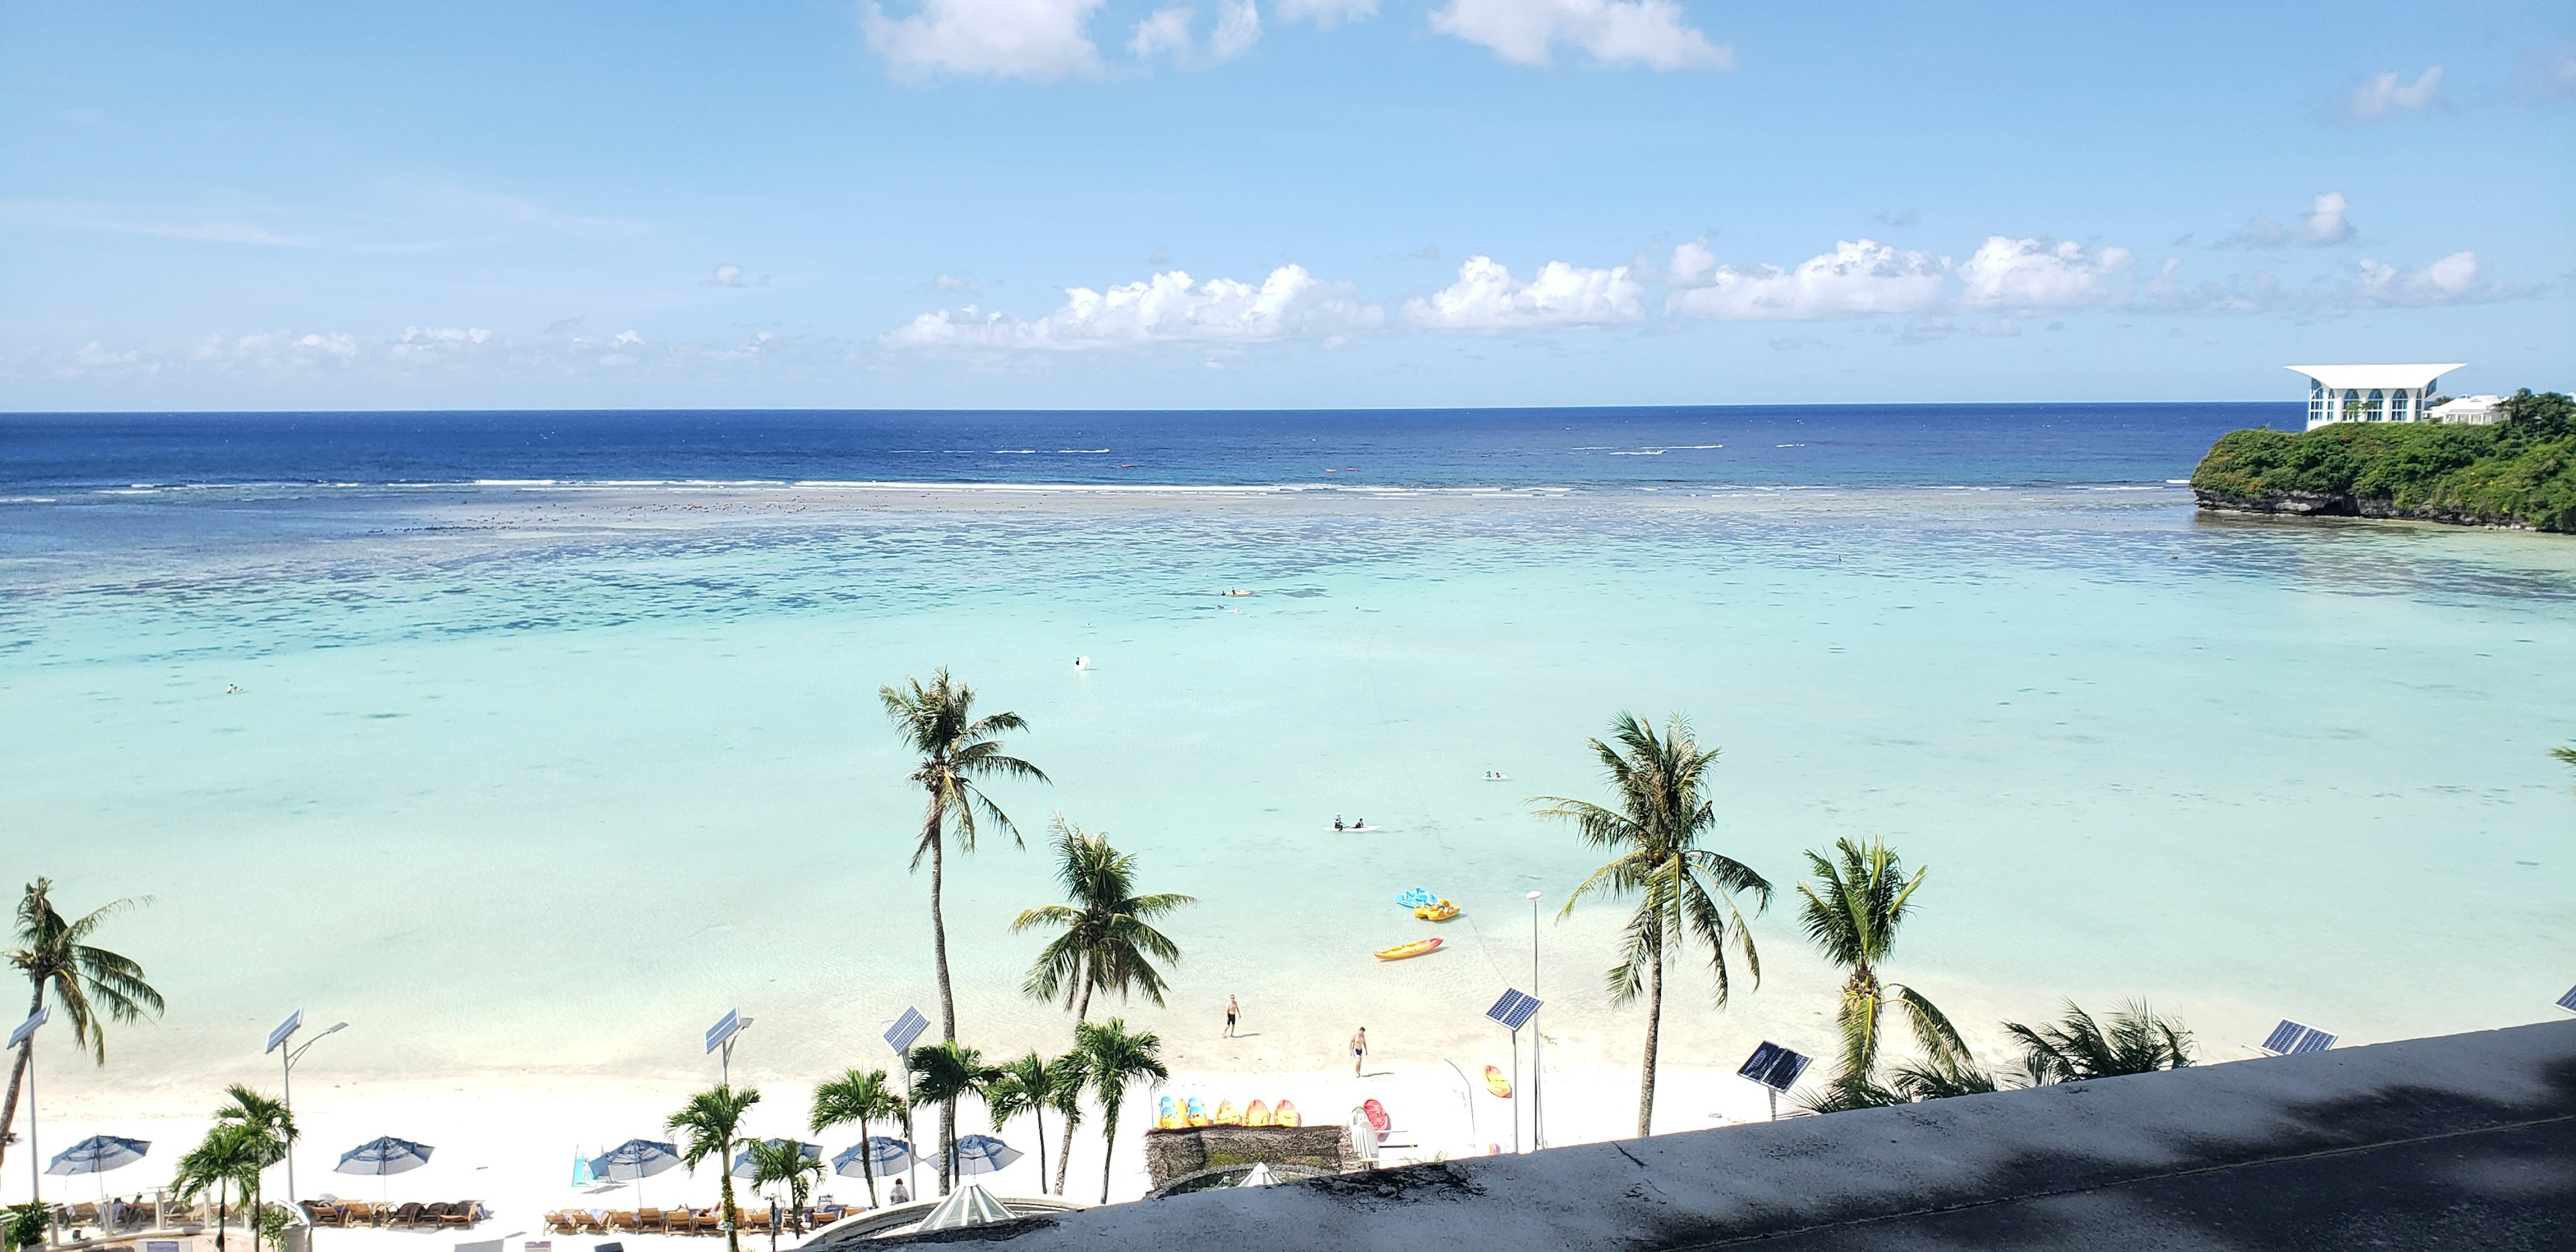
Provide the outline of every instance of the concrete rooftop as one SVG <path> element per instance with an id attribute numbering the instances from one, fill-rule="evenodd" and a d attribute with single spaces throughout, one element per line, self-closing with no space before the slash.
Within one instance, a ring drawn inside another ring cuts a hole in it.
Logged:
<path id="1" fill-rule="evenodd" d="M 2576 1020 L 1785 1121 L 1341 1176 L 1259 1189 L 1205 1192 L 917 1238 L 911 1242 L 1009 1242 L 1011 1252 L 1161 1248 L 1320 1250 L 1693 1249 L 1757 1243 L 1780 1252 L 1940 1249 L 2576 1249 Z"/>

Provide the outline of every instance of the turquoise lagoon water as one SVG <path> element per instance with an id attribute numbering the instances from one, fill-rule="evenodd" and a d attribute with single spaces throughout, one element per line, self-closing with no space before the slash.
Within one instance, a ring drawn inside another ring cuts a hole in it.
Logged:
<path id="1" fill-rule="evenodd" d="M 1039 840 L 1053 810 L 1139 854 L 1146 886 L 1200 897 L 1169 929 L 1188 949 L 1170 1009 L 1128 1006 L 1191 1069 L 1328 1069 L 1353 1024 L 1395 1056 L 1463 1055 L 1493 994 L 1528 977 L 1530 889 L 1547 894 L 1541 978 L 1560 1065 L 1628 1063 L 1641 1022 L 1602 993 L 1612 911 L 1554 912 L 1593 858 L 1528 810 L 1534 794 L 1599 794 L 1584 744 L 1616 711 L 1682 712 L 1723 749 L 1716 843 L 1771 877 L 1781 894 L 1754 924 L 1766 975 L 1722 1013 L 1677 1000 L 1668 1060 L 1729 1067 L 1761 1036 L 1823 1051 L 1834 978 L 1802 948 L 1793 913 L 1803 849 L 1880 836 L 1933 873 L 1891 969 L 1990 1040 L 1992 1022 L 2140 995 L 2189 1019 L 2215 1056 L 2289 1015 L 2362 1041 L 2541 1020 L 2576 970 L 2576 782 L 2544 750 L 2576 737 L 2576 545 L 2559 536 L 2197 516 L 2181 488 L 2145 483 L 1993 487 L 1592 483 L 1568 490 L 1171 492 L 480 485 L 336 495 L 251 486 L 119 499 L 64 491 L 0 505 L 15 534 L 0 603 L 0 748 L 12 869 L 55 876 L 66 902 L 149 893 L 155 902 L 114 929 L 174 1002 L 162 1025 L 118 1034 L 113 1069 L 62 1084 L 200 1090 L 211 1067 L 256 1067 L 256 1041 L 288 1008 L 355 1023 L 336 1064 L 383 1075 L 696 1073 L 698 1029 L 732 1006 L 761 1019 L 745 1064 L 805 1075 L 878 1056 L 877 1029 L 908 1003 L 931 1007 L 924 883 L 904 869 L 916 807 L 875 689 L 944 664 L 1034 725 L 1019 746 L 1056 784 L 996 788 L 1033 847 L 993 837 L 953 869 L 947 912 L 966 1036 L 994 1052 L 1060 1045 L 1061 1017 L 1015 992 L 1036 940 L 1006 926 L 1053 893 Z M 1367 953 L 1428 931 L 1391 902 L 1419 882 L 1468 906 L 1437 957 L 1385 967 Z M 1213 1039 L 1226 994 L 1250 1010 L 1253 1041 Z M 1386 829 L 1336 834 L 1336 812 Z"/>

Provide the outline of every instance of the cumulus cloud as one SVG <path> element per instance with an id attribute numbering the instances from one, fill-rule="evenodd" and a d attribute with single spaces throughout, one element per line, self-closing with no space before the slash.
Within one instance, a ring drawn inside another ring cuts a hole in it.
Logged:
<path id="1" fill-rule="evenodd" d="M 1834 251 L 1812 257 L 1789 270 L 1770 265 L 1743 267 L 1720 265 L 1702 242 L 1678 246 L 1668 270 L 1675 284 L 1688 284 L 1667 297 L 1667 310 L 1686 316 L 1722 320 L 1803 320 L 1919 311 L 1937 304 L 1950 262 L 1925 251 L 1903 251 L 1866 239 L 1838 242 Z M 1694 284 L 1686 275 L 1695 271 L 1701 275 Z"/>
<path id="2" fill-rule="evenodd" d="M 1558 44 L 1578 49 L 1603 66 L 1636 66 L 1662 71 L 1690 69 L 1731 69 L 1733 52 L 1689 25 L 1676 0 L 1450 0 L 1430 15 L 1430 29 L 1487 47 L 1505 61 L 1528 66 L 1548 66 Z"/>
<path id="3" fill-rule="evenodd" d="M 2343 102 L 2341 120 L 2356 123 L 2368 123 L 2392 119 L 2407 113 L 2443 107 L 2440 91 L 2444 75 L 2443 66 L 2436 64 L 2425 69 L 2412 83 L 2401 83 L 2399 72 L 2384 72 L 2368 78 L 2355 88 Z"/>
<path id="4" fill-rule="evenodd" d="M 1260 18 L 1252 0 L 1219 0 L 1214 27 L 1202 46 L 1191 33 L 1197 10 L 1187 5 L 1158 9 L 1135 25 L 1127 48 L 1139 61 L 1165 57 L 1181 65 L 1200 66 L 1230 60 L 1249 50 L 1261 38 Z"/>
<path id="5" fill-rule="evenodd" d="M 1298 338 L 1318 338 L 1329 345 L 1382 321 L 1382 309 L 1353 300 L 1346 285 L 1321 281 L 1300 266 L 1291 264 L 1276 268 L 1258 286 L 1223 278 L 1198 282 L 1182 271 L 1161 272 L 1141 281 L 1100 290 L 1069 288 L 1062 307 L 1032 320 L 970 306 L 925 313 L 879 337 L 881 347 L 916 350 L 1079 350 L 1163 344 L 1246 344 Z"/>
<path id="6" fill-rule="evenodd" d="M 2245 229 L 2223 237 L 2218 246 L 2277 248 L 2298 244 L 2304 246 L 2328 246 L 2351 241 L 2355 232 L 2347 216 L 2348 201 L 2342 192 L 2325 192 L 2314 197 L 2310 212 L 2294 224 L 2284 225 L 2258 213 L 2250 219 Z"/>
<path id="7" fill-rule="evenodd" d="M 1415 325 L 1430 329 L 1483 331 L 1593 326 L 1642 321 L 1644 287 L 1625 265 L 1602 269 L 1575 266 L 1562 261 L 1550 261 L 1527 283 L 1514 279 L 1505 266 L 1481 254 L 1461 265 L 1457 282 L 1427 297 L 1408 300 L 1403 311 Z"/>
<path id="8" fill-rule="evenodd" d="M 729 263 L 716 266 L 710 279 L 711 285 L 727 287 L 742 287 L 742 270 L 740 266 Z"/>
<path id="9" fill-rule="evenodd" d="M 1084 28 L 1104 0 L 922 0 L 919 11 L 901 18 L 890 17 L 875 0 L 865 0 L 862 22 L 868 41 L 898 76 L 921 80 L 937 75 L 985 75 L 1047 81 L 1093 73 L 1099 69 L 1098 51 Z"/>
<path id="10" fill-rule="evenodd" d="M 2128 268 L 2135 258 L 2127 248 L 2107 247 L 2089 252 L 2077 243 L 1991 236 L 1957 269 L 1963 285 L 1961 306 L 1973 309 L 2040 309 L 2084 307 L 2115 303 L 2128 293 L 2106 286 L 2106 281 Z"/>
<path id="11" fill-rule="evenodd" d="M 2424 267 L 2410 270 L 2365 257 L 2357 266 L 2361 303 L 2371 306 L 2431 306 L 2482 302 L 2521 293 L 2508 290 L 2485 272 L 2474 252 L 2464 250 L 2444 257 Z"/>
<path id="12" fill-rule="evenodd" d="M 1357 22 L 1374 17 L 1378 10 L 1377 0 L 1281 0 L 1274 7 L 1275 13 L 1282 22 L 1308 22 L 1322 29 L 1330 29 L 1345 21 Z"/>

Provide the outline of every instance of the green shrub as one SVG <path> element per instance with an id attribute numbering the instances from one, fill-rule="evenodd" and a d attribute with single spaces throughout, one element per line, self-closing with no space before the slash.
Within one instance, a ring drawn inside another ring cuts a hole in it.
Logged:
<path id="1" fill-rule="evenodd" d="M 2341 423 L 2298 434 L 2268 430 L 2239 430 L 2221 437 L 2194 472 L 2194 489 L 2251 504 L 2300 495 L 2346 500 L 2369 511 L 2576 533 L 2576 403 L 2563 394 L 2524 391 L 2504 403 L 2505 421 L 2489 426 L 2388 423 Z"/>

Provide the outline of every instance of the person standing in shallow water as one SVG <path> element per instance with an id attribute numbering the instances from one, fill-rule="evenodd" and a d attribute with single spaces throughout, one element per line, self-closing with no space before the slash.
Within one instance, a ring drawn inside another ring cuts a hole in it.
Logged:
<path id="1" fill-rule="evenodd" d="M 1364 1025 L 1356 1031 L 1350 1042 L 1351 1052 L 1354 1059 L 1354 1078 L 1361 1076 L 1362 1065 L 1367 1051 L 1367 1043 Z"/>
<path id="2" fill-rule="evenodd" d="M 1235 1037 L 1239 1013 L 1239 1006 L 1236 998 L 1230 994 L 1225 1010 L 1224 1037 Z"/>

